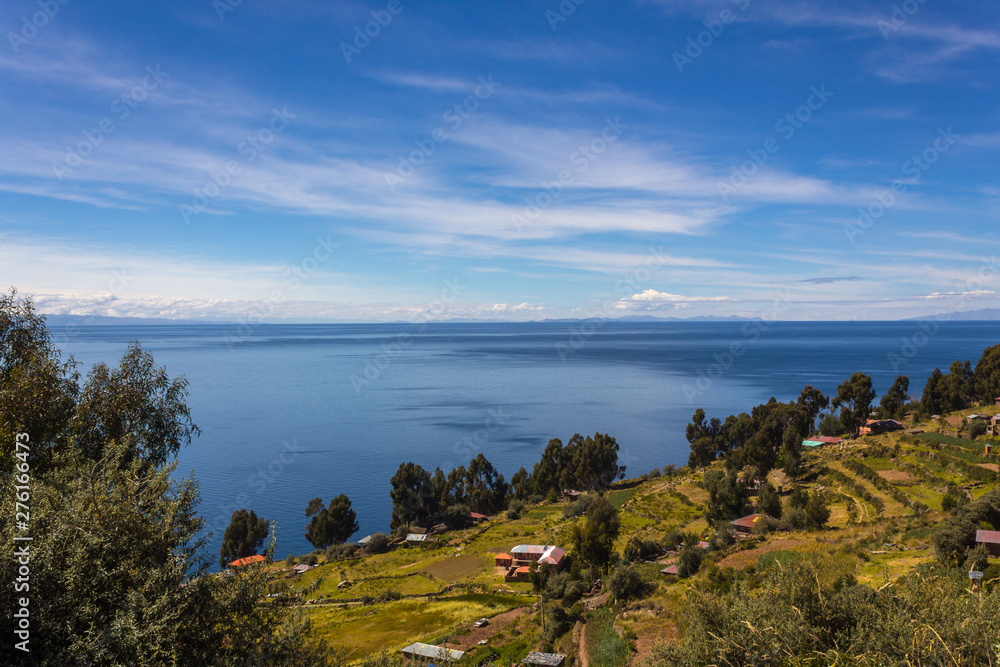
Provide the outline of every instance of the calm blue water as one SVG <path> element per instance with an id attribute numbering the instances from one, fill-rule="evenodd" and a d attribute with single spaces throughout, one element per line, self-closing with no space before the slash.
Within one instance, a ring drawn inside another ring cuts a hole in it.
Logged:
<path id="1" fill-rule="evenodd" d="M 530 470 L 550 438 L 602 431 L 616 436 L 630 475 L 666 465 L 686 463 L 688 451 L 683 429 L 698 406 L 720 419 L 773 397 L 792 401 L 807 383 L 830 393 L 855 370 L 871 374 L 878 392 L 884 392 L 900 372 L 911 376 L 911 392 L 918 395 L 934 366 L 945 368 L 957 358 L 976 362 L 984 348 L 1000 341 L 998 323 L 947 323 L 928 336 L 918 323 L 606 323 L 600 326 L 558 323 L 492 324 L 265 325 L 239 333 L 234 325 L 98 326 L 52 330 L 61 348 L 88 367 L 99 360 L 114 364 L 132 340 L 138 340 L 172 376 L 184 375 L 190 382 L 189 405 L 203 435 L 179 454 L 178 475 L 193 472 L 201 487 L 201 511 L 214 535 L 215 550 L 233 510 L 244 506 L 278 522 L 279 554 L 307 552 L 304 509 L 310 498 L 348 494 L 362 524 L 356 538 L 388 527 L 390 516 L 389 479 L 401 462 L 412 460 L 431 470 L 465 464 L 481 450 L 508 479 L 522 464 Z"/>

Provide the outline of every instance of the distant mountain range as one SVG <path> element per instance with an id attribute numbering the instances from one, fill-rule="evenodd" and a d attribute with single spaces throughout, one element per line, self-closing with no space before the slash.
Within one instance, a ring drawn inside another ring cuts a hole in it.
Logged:
<path id="1" fill-rule="evenodd" d="M 996 308 L 983 309 L 968 311 L 959 311 L 909 318 L 907 318 L 903 321 L 924 321 L 929 320 L 950 321 L 1000 321 L 1000 309 Z"/>
<path id="2" fill-rule="evenodd" d="M 179 325 L 202 324 L 237 324 L 235 320 L 209 320 L 70 315 L 46 314 L 46 320 L 49 327 L 81 326 L 88 325 Z M 737 316 L 697 316 L 685 318 L 677 317 L 659 317 L 648 315 L 628 315 L 608 320 L 627 323 L 682 322 L 734 322 L 749 321 L 757 319 Z M 1000 321 L 1000 309 L 996 308 L 968 311 L 960 311 L 902 319 L 897 321 L 923 321 L 936 319 L 940 321 Z M 471 319 L 453 318 L 439 322 L 460 324 L 487 323 L 504 323 L 510 321 L 498 319 Z M 591 320 L 599 318 L 552 318 L 535 321 L 543 323 L 571 323 Z M 383 324 L 409 324 L 407 321 L 383 322 Z M 274 321 L 269 324 L 288 324 L 283 321 Z M 344 324 L 349 322 L 336 322 Z"/>

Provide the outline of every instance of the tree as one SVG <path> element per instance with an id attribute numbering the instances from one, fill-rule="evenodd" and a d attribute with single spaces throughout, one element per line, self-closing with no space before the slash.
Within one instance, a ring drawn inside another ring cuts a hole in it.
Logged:
<path id="1" fill-rule="evenodd" d="M 872 380 L 868 375 L 859 372 L 853 374 L 848 381 L 838 386 L 837 394 L 831 402 L 832 407 L 841 409 L 841 423 L 846 430 L 856 437 L 871 413 L 871 403 L 877 394 L 872 387 Z"/>
<path id="2" fill-rule="evenodd" d="M 471 510 L 480 513 L 491 515 L 498 513 L 503 508 L 509 492 L 509 487 L 504 478 L 485 457 L 481 452 L 470 463 L 467 471 L 466 484 L 467 504 Z"/>
<path id="3" fill-rule="evenodd" d="M 388 551 L 390 542 L 389 537 L 385 534 L 380 532 L 372 534 L 368 543 L 365 547 L 366 552 L 370 554 L 380 554 Z"/>
<path id="4" fill-rule="evenodd" d="M 905 406 L 909 399 L 908 393 L 909 383 L 909 378 L 904 375 L 899 375 L 890 388 L 883 396 L 880 402 L 880 406 L 887 417 L 892 417 L 898 419 L 902 417 Z"/>
<path id="5" fill-rule="evenodd" d="M 950 367 L 945 383 L 944 394 L 948 412 L 961 410 L 971 406 L 974 398 L 973 378 L 974 374 L 969 361 L 963 362 L 956 360 Z"/>
<path id="6" fill-rule="evenodd" d="M 356 520 L 356 514 L 351 506 L 351 502 L 345 494 L 340 494 L 332 500 L 329 507 L 325 507 L 319 498 L 313 499 L 306 508 L 306 517 L 312 516 L 305 534 L 306 539 L 318 549 L 325 549 L 334 544 L 343 544 L 360 528 Z"/>
<path id="7" fill-rule="evenodd" d="M 392 501 L 392 515 L 390 528 L 394 529 L 400 526 L 424 522 L 437 512 L 438 506 L 430 485 L 431 477 L 429 473 L 419 465 L 412 462 L 408 462 L 400 465 L 395 475 L 390 479 L 391 489 L 390 494 Z"/>
<path id="8" fill-rule="evenodd" d="M 980 359 L 977 363 L 973 375 L 973 387 L 975 399 L 982 405 L 990 405 L 994 403 L 995 398 L 1000 397 L 1000 344 L 985 348 Z"/>
<path id="9" fill-rule="evenodd" d="M 802 391 L 797 401 L 797 404 L 803 412 L 808 426 L 808 432 L 801 434 L 805 436 L 809 435 L 814 432 L 817 417 L 829 404 L 829 398 L 824 395 L 820 390 L 807 384 Z"/>
<path id="10" fill-rule="evenodd" d="M 794 427 L 790 426 L 785 431 L 783 435 L 781 461 L 782 459 L 782 470 L 790 479 L 795 480 L 801 472 L 802 466 L 802 437 Z"/>
<path id="11" fill-rule="evenodd" d="M 731 469 L 725 472 L 716 469 L 712 469 L 705 472 L 703 483 L 709 494 L 708 508 L 706 512 L 706 518 L 711 525 L 716 526 L 727 523 L 734 518 L 748 513 L 750 509 L 748 495 L 745 485 L 740 482 L 735 471 Z"/>
<path id="12" fill-rule="evenodd" d="M 680 552 L 678 562 L 678 574 L 679 578 L 686 578 L 697 573 L 700 568 L 704 553 L 702 549 L 698 547 L 696 542 L 688 541 Z"/>
<path id="13" fill-rule="evenodd" d="M 573 526 L 571 539 L 575 555 L 582 563 L 587 564 L 601 571 L 607 571 L 614 553 L 613 546 L 621 528 L 617 509 L 602 496 L 594 500 L 589 506 L 587 516 L 583 522 L 578 522 Z"/>
<path id="14" fill-rule="evenodd" d="M 782 511 L 781 499 L 774 487 L 769 482 L 765 482 L 759 492 L 757 504 L 757 512 L 763 514 L 776 518 L 780 518 Z"/>
<path id="15" fill-rule="evenodd" d="M 944 377 L 939 368 L 935 368 L 929 377 L 923 391 L 921 399 L 921 405 L 923 412 L 929 415 L 947 413 L 947 407 L 944 395 Z"/>
<path id="16" fill-rule="evenodd" d="M 93 460 L 99 459 L 106 442 L 128 440 L 131 446 L 122 462 L 128 464 L 134 455 L 151 466 L 160 466 L 177 453 L 182 445 L 188 445 L 201 431 L 193 424 L 186 402 L 188 382 L 182 378 L 170 379 L 164 367 L 156 368 L 151 354 L 142 350 L 138 343 L 132 343 L 117 369 L 110 369 L 102 362 L 94 366 L 79 396 L 74 417 L 70 427 L 77 445 Z"/>
<path id="17" fill-rule="evenodd" d="M 264 519 L 258 518 L 253 510 L 240 509 L 233 513 L 230 525 L 226 528 L 220 550 L 220 567 L 224 568 L 232 561 L 249 556 L 256 555 L 268 534 L 268 524 Z"/>
<path id="18" fill-rule="evenodd" d="M 688 465 L 693 468 L 699 468 L 707 466 L 717 458 L 717 451 L 712 439 L 708 437 L 700 437 L 690 444 L 691 452 L 689 456 Z"/>
<path id="19" fill-rule="evenodd" d="M 635 568 L 630 565 L 624 565 L 617 568 L 609 578 L 608 585 L 612 594 L 617 601 L 623 602 L 640 597 L 644 592 L 646 585 L 642 578 Z"/>
<path id="20" fill-rule="evenodd" d="M 0 301 L 0 411 L 33 403 L 31 411 L 12 420 L 0 419 L 0 428 L 28 434 L 34 458 L 26 462 L 31 474 L 30 612 L 32 665 L 136 665 L 142 667 L 165 664 L 230 665 L 324 665 L 332 654 L 307 638 L 308 623 L 286 606 L 258 604 L 267 593 L 267 572 L 262 568 L 243 568 L 229 577 L 209 576 L 210 558 L 202 531 L 204 523 L 196 511 L 199 499 L 195 479 L 173 475 L 176 463 L 162 461 L 194 431 L 184 402 L 184 388 L 159 373 L 130 369 L 117 373 L 120 398 L 95 390 L 85 400 L 70 387 L 75 366 L 60 363 L 39 315 L 13 291 Z M 9 555 L 21 547 L 13 502 L 0 504 L 0 548 Z M 14 612 L 25 593 L 8 584 L 0 588 L 0 607 Z M 0 645 L 0 664 L 21 664 L 20 653 L 9 640 Z M 11 557 L 0 563 L 0 580 L 13 583 L 18 575 L 18 559 Z M 14 465 L 0 468 L 0 487 L 14 488 Z M 5 636 L 15 638 L 14 613 L 5 613 L 0 628 Z M 86 438 L 80 436 L 76 416 L 101 427 Z M 146 355 L 132 354 L 130 363 L 143 361 Z"/>
<path id="21" fill-rule="evenodd" d="M 812 526 L 817 527 L 825 526 L 830 516 L 831 512 L 827 506 L 825 497 L 820 491 L 814 490 L 810 495 L 807 503 L 804 509 L 807 520 Z"/>

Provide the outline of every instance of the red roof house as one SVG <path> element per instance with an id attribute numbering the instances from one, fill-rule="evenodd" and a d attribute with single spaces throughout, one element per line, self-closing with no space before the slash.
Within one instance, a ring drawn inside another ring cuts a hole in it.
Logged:
<path id="1" fill-rule="evenodd" d="M 758 514 L 754 514 L 732 521 L 730 525 L 737 531 L 743 533 L 748 534 L 751 532 L 756 521 L 766 515 Z"/>
<path id="2" fill-rule="evenodd" d="M 246 565 L 253 563 L 257 563 L 264 562 L 265 558 L 263 555 L 254 555 L 238 559 L 229 563 L 229 567 L 234 568 L 240 567 Z"/>
<path id="3" fill-rule="evenodd" d="M 503 553 L 495 554 L 495 565 L 498 567 L 510 567 L 512 562 L 512 558 L 510 554 Z"/>

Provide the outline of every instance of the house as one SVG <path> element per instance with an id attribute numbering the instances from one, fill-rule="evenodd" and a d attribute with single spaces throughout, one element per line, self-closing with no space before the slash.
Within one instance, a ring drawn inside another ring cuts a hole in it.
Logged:
<path id="1" fill-rule="evenodd" d="M 361 546 L 365 546 L 369 544 L 371 540 L 372 536 L 373 535 L 368 535 L 358 540 L 357 544 Z"/>
<path id="2" fill-rule="evenodd" d="M 505 581 L 509 582 L 528 581 L 530 580 L 530 568 L 526 566 L 521 566 L 519 567 L 509 567 L 505 576 Z"/>
<path id="3" fill-rule="evenodd" d="M 990 556 L 996 557 L 1000 557 L 1000 531 L 988 530 L 979 529 L 976 533 L 976 543 L 985 545 Z"/>
<path id="4" fill-rule="evenodd" d="M 229 563 L 229 568 L 236 568 L 255 563 L 261 563 L 265 561 L 265 557 L 262 555 L 255 555 L 241 558 Z"/>
<path id="5" fill-rule="evenodd" d="M 995 405 L 998 407 L 1000 407 L 1000 397 L 996 397 L 995 400 Z"/>
<path id="6" fill-rule="evenodd" d="M 969 421 L 984 419 L 985 417 L 984 415 L 974 414 L 970 414 L 965 418 Z"/>
<path id="7" fill-rule="evenodd" d="M 556 546 L 530 545 L 517 545 L 511 551 L 512 567 L 529 566 L 533 563 L 549 565 L 550 571 L 557 572 L 561 570 L 566 551 Z"/>
<path id="8" fill-rule="evenodd" d="M 495 566 L 507 568 L 511 567 L 512 562 L 512 558 L 510 554 L 503 553 L 495 554 Z"/>
<path id="9" fill-rule="evenodd" d="M 408 533 L 413 534 L 429 534 L 429 529 L 418 526 L 413 526 L 408 528 Z"/>
<path id="10" fill-rule="evenodd" d="M 878 434 L 897 430 L 901 430 L 903 426 L 902 422 L 890 419 L 884 420 L 868 419 L 865 425 L 858 430 L 861 435 Z"/>
<path id="11" fill-rule="evenodd" d="M 814 436 L 802 441 L 802 445 L 810 447 L 816 447 L 828 444 L 839 444 L 843 441 L 840 437 L 820 436 Z"/>
<path id="12" fill-rule="evenodd" d="M 405 647 L 401 651 L 406 659 L 417 661 L 447 661 L 456 662 L 460 660 L 464 657 L 464 652 L 428 644 L 419 643 L 415 643 Z"/>
<path id="13" fill-rule="evenodd" d="M 470 521 L 474 523 L 480 523 L 489 519 L 489 517 L 485 515 L 479 513 L 473 512 L 469 512 L 468 516 Z"/>
<path id="14" fill-rule="evenodd" d="M 297 565 L 292 569 L 296 572 L 300 574 L 308 571 L 316 567 L 305 563 Z"/>
<path id="15" fill-rule="evenodd" d="M 558 654 L 534 652 L 530 652 L 522 661 L 522 664 L 531 665 L 541 667 L 561 667 L 566 659 L 566 655 Z"/>
<path id="16" fill-rule="evenodd" d="M 572 502 L 578 500 L 583 494 L 581 491 L 569 489 L 563 489 L 563 497 L 567 500 Z"/>
<path id="17" fill-rule="evenodd" d="M 409 546 L 414 545 L 418 545 L 427 542 L 428 535 L 426 534 L 408 533 L 405 539 L 405 543 Z"/>
<path id="18" fill-rule="evenodd" d="M 667 567 L 659 571 L 663 574 L 670 576 L 678 576 L 678 568 L 676 564 Z"/>
<path id="19" fill-rule="evenodd" d="M 758 514 L 752 514 L 730 522 L 730 524 L 737 532 L 745 534 L 750 534 L 756 521 L 766 515 Z"/>
<path id="20" fill-rule="evenodd" d="M 448 531 L 448 526 L 444 523 L 440 523 L 433 526 L 432 527 L 429 532 L 433 535 L 442 533 Z"/>
<path id="21" fill-rule="evenodd" d="M 994 415 L 987 424 L 987 433 L 992 436 L 1000 435 L 1000 415 Z"/>

